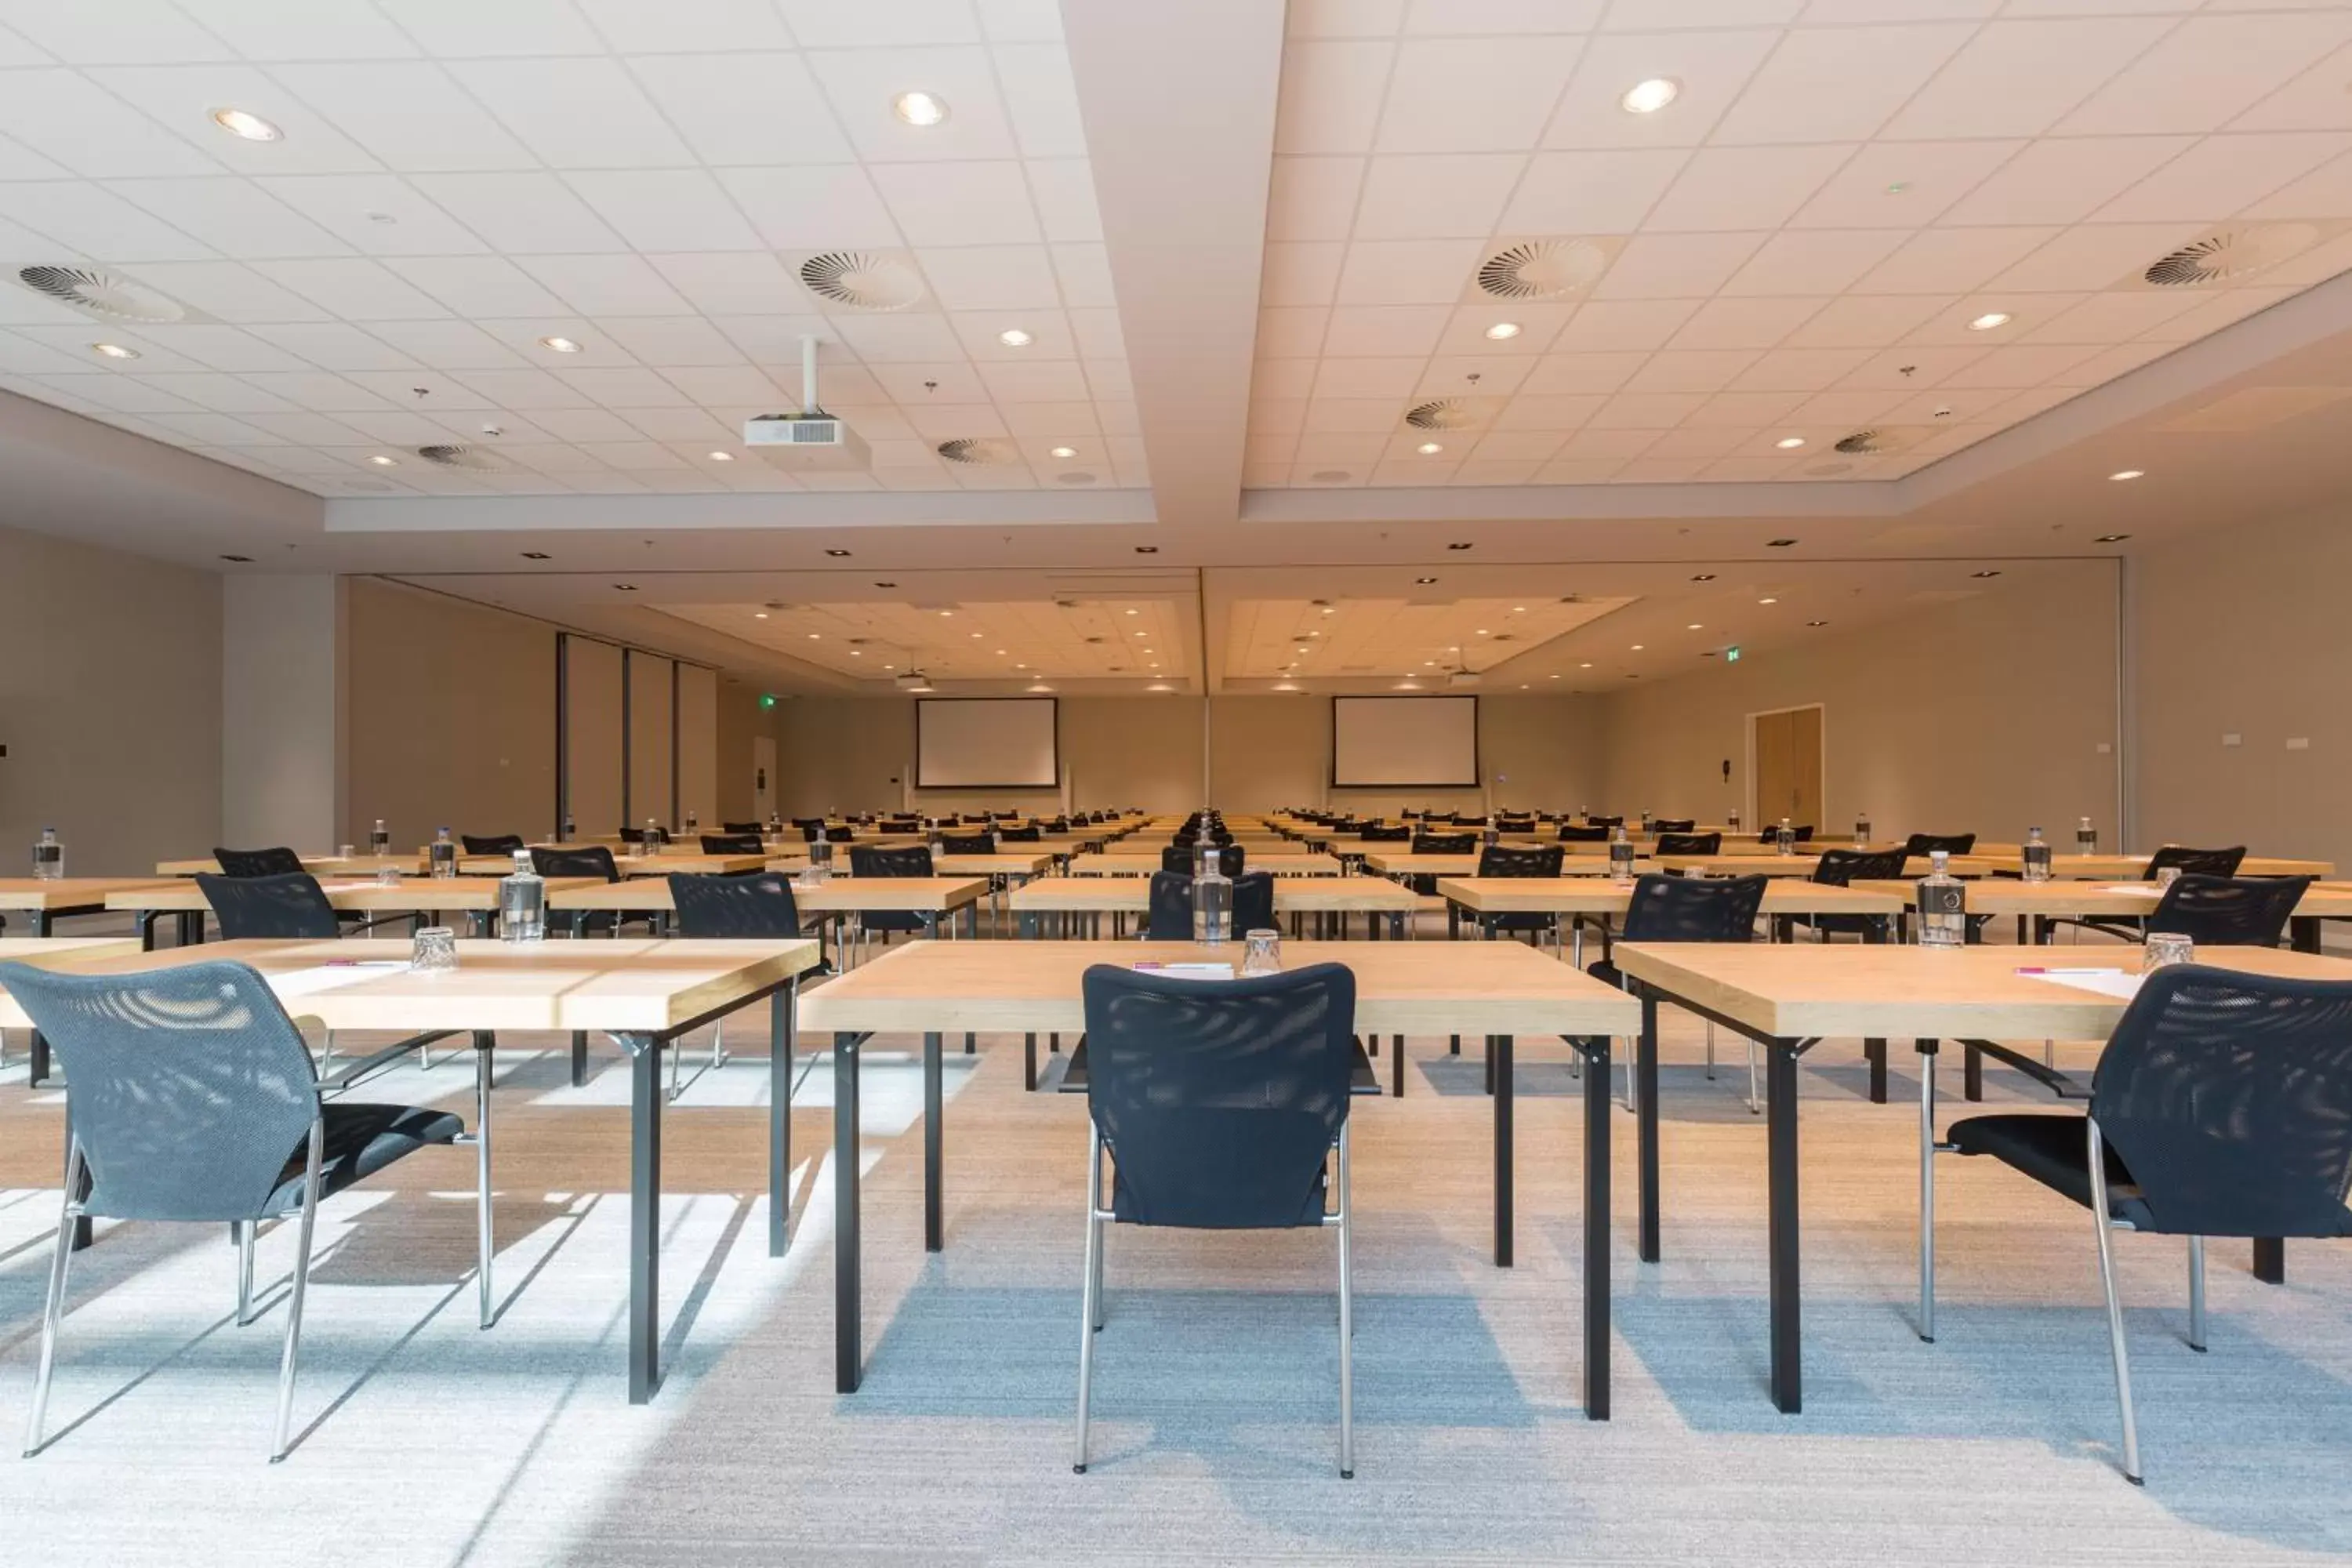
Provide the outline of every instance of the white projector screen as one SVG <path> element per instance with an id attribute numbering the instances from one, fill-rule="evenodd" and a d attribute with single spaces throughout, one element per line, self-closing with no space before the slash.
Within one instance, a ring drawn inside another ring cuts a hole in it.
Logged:
<path id="1" fill-rule="evenodd" d="M 917 788 L 1055 788 L 1060 784 L 1057 742 L 1057 699 L 1052 698 L 919 700 Z"/>
<path id="2" fill-rule="evenodd" d="M 1402 788 L 1475 787 L 1479 784 L 1477 701 L 1475 696 L 1440 696 L 1404 698 L 1340 696 L 1333 698 L 1332 785 Z"/>

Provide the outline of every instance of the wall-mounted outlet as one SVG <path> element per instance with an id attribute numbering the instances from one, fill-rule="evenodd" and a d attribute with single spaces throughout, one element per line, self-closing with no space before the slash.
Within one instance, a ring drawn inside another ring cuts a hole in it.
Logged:
<path id="1" fill-rule="evenodd" d="M 2112 743 L 2104 742 L 2096 744 L 2095 748 L 2096 753 L 2103 756 L 2111 754 L 2114 749 Z"/>
<path id="2" fill-rule="evenodd" d="M 2225 732 L 2221 735 L 2221 745 L 2226 748 L 2241 746 L 2242 742 L 2242 735 L 2238 732 Z"/>
<path id="3" fill-rule="evenodd" d="M 2309 737 L 2290 737 L 2285 740 L 2285 749 L 2289 751 L 2307 751 L 2310 747 Z"/>

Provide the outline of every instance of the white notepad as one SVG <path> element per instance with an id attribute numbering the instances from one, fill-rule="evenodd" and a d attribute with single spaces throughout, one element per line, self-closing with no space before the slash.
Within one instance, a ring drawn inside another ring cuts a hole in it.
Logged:
<path id="1" fill-rule="evenodd" d="M 2028 974 L 2024 976 L 2126 1001 L 2136 997 L 2143 978 L 2140 974 L 2116 970 L 2095 970 Z"/>
<path id="2" fill-rule="evenodd" d="M 1198 962 L 1161 962 L 1143 961 L 1129 965 L 1132 971 L 1171 977 L 1199 980 L 1230 980 L 1235 977 L 1234 966 L 1230 963 Z"/>
<path id="3" fill-rule="evenodd" d="M 278 974 L 270 978 L 271 990 L 282 1000 L 315 994 L 379 977 L 388 973 L 405 969 L 409 966 L 404 959 L 328 964 Z"/>

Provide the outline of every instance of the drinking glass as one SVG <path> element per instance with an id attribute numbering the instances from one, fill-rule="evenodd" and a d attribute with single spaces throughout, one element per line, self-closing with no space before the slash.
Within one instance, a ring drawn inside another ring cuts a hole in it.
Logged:
<path id="1" fill-rule="evenodd" d="M 1244 975 L 1259 975 L 1281 973 L 1281 935 L 1277 930 L 1260 928 L 1245 931 L 1245 948 L 1242 971 Z"/>
<path id="2" fill-rule="evenodd" d="M 376 873 L 376 881 L 379 886 L 389 887 L 396 887 L 401 884 L 402 873 L 397 866 L 388 864 L 380 867 Z"/>
<path id="3" fill-rule="evenodd" d="M 349 861 L 354 858 L 355 847 L 352 844 L 345 843 L 338 846 L 337 858 L 341 860 Z"/>
<path id="4" fill-rule="evenodd" d="M 420 928 L 415 932 L 411 970 L 422 973 L 440 973 L 453 972 L 459 966 L 454 928 L 437 926 Z"/>
<path id="5" fill-rule="evenodd" d="M 2141 972 L 2147 973 L 2169 964 L 2193 963 L 2196 955 L 2192 939 L 2185 933 L 2150 932 L 2145 937 Z"/>
<path id="6" fill-rule="evenodd" d="M 2158 868 L 2155 874 L 2155 884 L 2159 891 L 2169 889 L 2181 874 L 2181 868 L 2176 866 L 2166 866 Z"/>

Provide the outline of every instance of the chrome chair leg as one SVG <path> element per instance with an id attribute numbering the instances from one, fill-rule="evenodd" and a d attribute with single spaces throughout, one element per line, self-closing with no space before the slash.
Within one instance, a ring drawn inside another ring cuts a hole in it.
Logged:
<path id="1" fill-rule="evenodd" d="M 1919 1235 L 1918 1239 L 1919 1298 L 1918 1334 L 1924 1342 L 1935 1342 L 1935 1177 L 1933 1162 L 1936 1154 L 1936 1055 L 1924 1053 L 1920 1058 Z"/>
<path id="2" fill-rule="evenodd" d="M 722 1068 L 730 1058 L 724 1047 L 724 1016 L 715 1022 L 709 1066 L 713 1070 Z"/>
<path id="3" fill-rule="evenodd" d="M 316 1063 L 316 1073 L 322 1080 L 327 1075 L 327 1069 L 335 1054 L 334 1030 L 328 1029 L 323 1032 L 322 1047 Z"/>
<path id="4" fill-rule="evenodd" d="M 683 1053 L 683 1037 L 672 1041 L 666 1048 L 669 1060 L 669 1076 L 666 1100 L 675 1101 L 680 1094 L 679 1072 Z"/>
<path id="5" fill-rule="evenodd" d="M 1354 1334 L 1352 1299 L 1351 1195 L 1348 1129 L 1342 1124 L 1338 1142 L 1338 1208 L 1339 1295 L 1339 1364 L 1340 1478 L 1352 1479 L 1354 1473 L 1352 1390 L 1352 1341 Z"/>
<path id="6" fill-rule="evenodd" d="M 1099 1260 L 1103 1239 L 1100 1229 L 1101 1193 L 1101 1132 L 1090 1123 L 1084 1275 L 1076 1429 L 1073 1468 L 1075 1473 L 1085 1474 L 1088 1458 L 1088 1436 L 1094 1336 L 1098 1324 Z"/>
<path id="7" fill-rule="evenodd" d="M 1750 1039 L 1748 1044 L 1748 1089 L 1747 1101 L 1747 1107 L 1752 1115 L 1761 1114 L 1762 1108 L 1759 1080 L 1759 1063 L 1757 1044 Z"/>
<path id="8" fill-rule="evenodd" d="M 478 1047 L 476 1146 L 478 1190 L 478 1327 L 487 1330 L 495 1322 L 493 1276 L 494 1251 L 492 1166 L 491 1162 L 491 1093 L 494 1079 L 494 1048 L 488 1042 L 495 1037 L 485 1037 L 485 1043 Z"/>
<path id="9" fill-rule="evenodd" d="M 2189 1273 L 2189 1342 L 2191 1349 L 2201 1353 L 2207 1350 L 2207 1323 L 2206 1279 L 2204 1237 L 2194 1234 L 2187 1239 Z"/>
<path id="10" fill-rule="evenodd" d="M 2104 1167 L 2104 1143 L 2095 1121 L 2086 1120 L 2088 1171 L 2101 1275 L 2107 1309 L 2113 1362 L 2122 1423 L 2122 1468 L 2126 1479 L 2136 1486 L 2144 1484 L 2138 1451 L 2135 1415 L 2130 1386 L 2126 1342 L 2113 1261 L 2107 1188 Z"/>
<path id="11" fill-rule="evenodd" d="M 28 1458 L 38 1452 L 53 1373 L 56 1350 L 79 1208 L 76 1198 L 82 1178 L 83 1161 L 78 1141 L 69 1152 L 63 1198 L 43 1319 L 36 1383 L 22 1453 Z"/>
<path id="12" fill-rule="evenodd" d="M 237 1252 L 236 1308 L 235 1321 L 238 1327 L 248 1325 L 253 1320 L 253 1283 L 256 1221 L 246 1220 L 232 1223 Z"/>
<path id="13" fill-rule="evenodd" d="M 283 1460 L 289 1444 L 293 1397 L 308 1274 L 311 1261 L 315 1218 L 319 1201 L 323 1152 L 323 1120 L 314 1120 L 311 1128 L 302 1205 L 299 1221 L 298 1248 L 289 1293 L 288 1326 L 282 1352 L 276 1432 L 271 1457 L 272 1464 Z"/>

